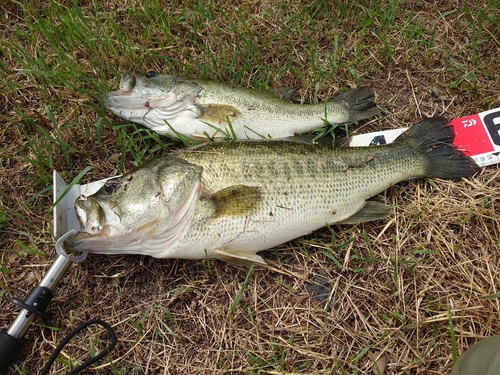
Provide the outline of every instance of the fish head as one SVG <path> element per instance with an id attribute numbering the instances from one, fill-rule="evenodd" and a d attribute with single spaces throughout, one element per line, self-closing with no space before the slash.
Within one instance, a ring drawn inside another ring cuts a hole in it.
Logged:
<path id="1" fill-rule="evenodd" d="M 143 254 L 155 256 L 155 252 L 164 251 L 179 235 L 192 217 L 201 191 L 201 168 L 178 159 L 166 157 L 148 163 L 122 176 L 107 180 L 102 188 L 91 196 L 79 196 L 75 202 L 75 208 L 82 230 L 68 238 L 64 244 L 68 252 L 87 250 L 92 253 L 109 254 Z"/>
<path id="2" fill-rule="evenodd" d="M 149 72 L 145 74 L 138 74 L 126 73 L 121 78 L 119 90 L 109 92 L 103 97 L 104 106 L 113 113 L 124 119 L 150 127 L 155 124 L 158 126 L 165 126 L 165 120 L 171 120 L 187 109 L 196 109 L 192 106 L 199 94 L 203 89 L 195 81 L 175 76 L 153 72 Z"/>

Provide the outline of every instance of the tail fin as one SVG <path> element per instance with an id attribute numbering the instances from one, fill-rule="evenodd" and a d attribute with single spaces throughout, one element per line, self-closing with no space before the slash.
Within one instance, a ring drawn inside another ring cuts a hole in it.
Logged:
<path id="1" fill-rule="evenodd" d="M 478 165 L 470 158 L 456 148 L 453 143 L 455 133 L 449 121 L 441 117 L 432 117 L 415 124 L 404 133 L 397 138 L 395 142 L 406 142 L 417 153 L 425 155 L 427 162 L 425 173 L 425 177 L 431 177 L 448 179 L 468 176 L 479 170 Z"/>
<path id="2" fill-rule="evenodd" d="M 366 87 L 361 87 L 349 90 L 339 95 L 332 99 L 333 102 L 343 105 L 348 110 L 348 119 L 344 122 L 352 122 L 373 117 L 380 114 L 380 110 L 374 102 L 375 94 L 372 88 Z"/>

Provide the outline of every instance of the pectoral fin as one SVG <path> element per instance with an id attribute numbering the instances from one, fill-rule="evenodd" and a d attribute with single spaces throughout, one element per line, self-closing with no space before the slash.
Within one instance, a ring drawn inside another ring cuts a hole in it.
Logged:
<path id="1" fill-rule="evenodd" d="M 242 251 L 233 250 L 225 249 L 220 249 L 215 251 L 215 258 L 234 264 L 239 265 L 249 266 L 254 263 L 259 264 L 265 265 L 266 263 L 262 257 L 255 253 L 250 253 Z"/>
<path id="2" fill-rule="evenodd" d="M 232 106 L 228 105 L 218 104 L 207 104 L 203 105 L 200 105 L 201 113 L 198 117 L 199 120 L 214 124 L 226 123 L 236 118 L 240 116 L 241 112 L 236 108 Z"/>
<path id="3" fill-rule="evenodd" d="M 392 207 L 376 201 L 366 201 L 364 207 L 359 211 L 350 217 L 338 223 L 339 224 L 354 224 L 371 221 L 382 219 L 388 217 L 392 211 Z"/>
<path id="4" fill-rule="evenodd" d="M 231 216 L 247 216 L 256 210 L 262 202 L 264 198 L 264 193 L 260 187 L 256 187 L 241 185 L 236 185 L 220 190 L 204 199 L 215 205 L 214 217 Z"/>

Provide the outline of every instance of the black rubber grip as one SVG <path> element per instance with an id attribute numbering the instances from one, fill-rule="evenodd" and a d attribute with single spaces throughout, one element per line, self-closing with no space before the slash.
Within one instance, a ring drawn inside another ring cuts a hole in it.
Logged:
<path id="1" fill-rule="evenodd" d="M 8 373 L 9 367 L 14 361 L 15 358 L 22 348 L 25 341 L 25 338 L 17 338 L 10 335 L 3 329 L 0 333 L 0 375 L 5 375 Z"/>

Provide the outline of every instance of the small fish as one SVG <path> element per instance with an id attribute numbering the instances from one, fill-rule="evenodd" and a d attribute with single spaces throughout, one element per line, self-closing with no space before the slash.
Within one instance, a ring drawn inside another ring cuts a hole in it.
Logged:
<path id="1" fill-rule="evenodd" d="M 380 113 L 374 102 L 374 93 L 371 88 L 363 87 L 349 90 L 339 95 L 332 100 L 319 104 L 295 104 L 269 91 L 244 88 L 208 80 L 184 78 L 149 71 L 146 75 L 124 74 L 121 79 L 119 90 L 107 93 L 104 97 L 104 104 L 106 108 L 123 119 L 143 125 L 159 133 L 176 137 L 180 134 L 197 139 L 214 139 L 223 138 L 240 139 L 283 138 L 308 132 L 317 128 L 325 126 L 325 121 L 332 123 L 341 123 L 352 122 L 372 117 Z M 279 90 L 286 97 L 294 93 L 295 88 L 290 91 Z"/>
<path id="2" fill-rule="evenodd" d="M 415 124 L 390 145 L 354 148 L 335 148 L 282 140 L 250 140 L 208 143 L 196 147 L 180 150 L 150 161 L 120 177 L 110 179 L 95 195 L 77 198 L 75 205 L 83 230 L 69 238 L 66 243 L 68 251 L 86 250 L 102 254 L 144 254 L 159 258 L 176 258 L 193 259 L 216 258 L 236 263 L 265 262 L 256 252 L 271 248 L 330 224 L 344 224 L 363 222 L 385 218 L 391 213 L 391 207 L 368 199 L 400 181 L 415 177 L 457 178 L 474 173 L 478 168 L 474 161 L 453 146 L 454 132 L 448 121 L 440 118 L 431 118 Z"/>

